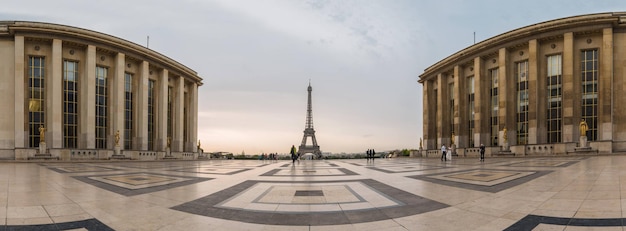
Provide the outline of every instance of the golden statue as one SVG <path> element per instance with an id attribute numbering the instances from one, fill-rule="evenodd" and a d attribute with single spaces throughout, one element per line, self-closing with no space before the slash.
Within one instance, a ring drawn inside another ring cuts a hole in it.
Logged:
<path id="1" fill-rule="evenodd" d="M 581 119 L 581 121 L 579 125 L 580 136 L 583 137 L 581 136 L 585 136 L 588 134 L 586 134 L 588 130 L 588 126 L 585 120 L 586 119 Z"/>
<path id="2" fill-rule="evenodd" d="M 455 139 L 454 132 L 452 132 L 451 137 L 451 145 L 454 145 L 455 143 Z"/>
<path id="3" fill-rule="evenodd" d="M 42 126 L 44 125 L 40 125 L 39 130 L 40 139 L 40 143 L 45 143 L 45 133 L 46 129 Z"/>
<path id="4" fill-rule="evenodd" d="M 115 146 L 119 146 L 119 142 L 120 138 L 119 130 L 117 130 L 114 136 L 115 140 Z"/>
<path id="5" fill-rule="evenodd" d="M 506 126 L 503 130 L 503 136 L 504 142 L 507 142 L 508 140 L 507 131 Z"/>

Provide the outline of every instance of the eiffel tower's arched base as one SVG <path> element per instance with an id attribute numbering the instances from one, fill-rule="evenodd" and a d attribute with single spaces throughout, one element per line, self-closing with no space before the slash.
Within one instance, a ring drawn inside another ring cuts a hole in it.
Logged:
<path id="1" fill-rule="evenodd" d="M 319 146 L 300 146 L 298 149 L 298 156 L 302 156 L 307 153 L 311 153 L 314 154 L 317 159 L 318 159 L 322 158 L 322 154 L 320 150 Z"/>

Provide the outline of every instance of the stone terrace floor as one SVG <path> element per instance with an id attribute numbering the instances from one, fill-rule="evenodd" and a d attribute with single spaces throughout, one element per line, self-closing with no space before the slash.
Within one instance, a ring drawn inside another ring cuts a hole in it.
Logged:
<path id="1" fill-rule="evenodd" d="M 144 162 L 135 161 L 69 162 L 50 161 L 34 163 L 0 162 L 0 230 L 273 230 L 510 230 L 623 230 L 626 223 L 626 155 L 524 158 L 487 158 L 484 163 L 475 158 L 459 158 L 446 162 L 435 159 L 405 158 L 366 160 L 330 160 L 300 161 L 293 165 L 288 161 L 226 160 Z"/>

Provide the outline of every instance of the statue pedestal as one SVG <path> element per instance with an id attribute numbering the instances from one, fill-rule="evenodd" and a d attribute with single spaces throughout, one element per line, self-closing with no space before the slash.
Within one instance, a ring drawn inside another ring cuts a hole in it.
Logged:
<path id="1" fill-rule="evenodd" d="M 114 153 L 111 157 L 111 159 L 120 159 L 127 160 L 131 159 L 130 157 L 126 157 L 123 153 L 122 155 L 121 147 L 117 145 L 114 148 Z"/>
<path id="2" fill-rule="evenodd" d="M 515 154 L 511 152 L 509 143 L 507 142 L 509 141 L 505 141 L 502 146 L 500 151 L 498 152 L 493 153 L 490 155 L 497 157 L 514 157 L 515 155 Z"/>
<path id="3" fill-rule="evenodd" d="M 581 136 L 579 139 L 579 147 L 577 147 L 574 149 L 574 153 L 579 154 L 597 154 L 598 152 L 597 150 L 593 150 L 589 145 L 588 140 L 586 136 Z"/>
<path id="4" fill-rule="evenodd" d="M 163 159 L 178 159 L 176 158 L 173 156 L 172 157 L 171 151 L 169 146 L 168 148 L 167 146 L 165 156 L 164 155 Z"/>
<path id="5" fill-rule="evenodd" d="M 589 139 L 585 136 L 580 136 L 579 141 L 579 148 L 584 148 L 588 147 L 587 139 Z"/>
<path id="6" fill-rule="evenodd" d="M 40 142 L 39 145 L 38 153 L 36 154 L 32 157 L 28 157 L 28 160 L 48 160 L 52 159 L 59 160 L 59 157 L 53 157 L 49 152 L 48 154 L 47 146 L 45 142 Z"/>
<path id="7" fill-rule="evenodd" d="M 46 154 L 47 152 L 47 147 L 45 142 L 40 142 L 39 147 L 38 154 Z"/>
<path id="8" fill-rule="evenodd" d="M 207 155 L 204 154 L 203 150 L 199 149 L 198 150 L 198 159 L 208 159 Z"/>
<path id="9" fill-rule="evenodd" d="M 456 152 L 456 145 L 454 144 L 452 144 L 450 148 L 451 152 L 451 156 L 458 156 Z"/>

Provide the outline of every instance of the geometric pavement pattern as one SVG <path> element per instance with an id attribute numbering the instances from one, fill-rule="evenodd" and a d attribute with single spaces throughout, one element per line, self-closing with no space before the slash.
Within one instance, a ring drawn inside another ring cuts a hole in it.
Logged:
<path id="1" fill-rule="evenodd" d="M 6 185 L 6 190 L 0 192 L 0 221 L 0 230 L 280 230 L 327 230 L 475 230 L 520 230 L 607 229 L 621 230 L 626 221 L 622 216 L 620 196 L 626 194 L 619 185 L 626 184 L 626 155 L 523 158 L 489 158 L 483 163 L 474 158 L 455 158 L 451 161 L 442 162 L 437 158 L 397 158 L 368 161 L 364 159 L 290 162 L 286 161 L 237 160 L 176 161 L 100 161 L 73 163 L 54 161 L 31 163 L 0 163 L 0 184 Z M 123 197 L 103 197 L 102 190 L 114 192 Z M 24 211 L 41 211 L 38 216 Z M 86 214 L 75 215 L 77 209 Z M 97 187 L 83 187 L 85 183 Z"/>
<path id="2" fill-rule="evenodd" d="M 299 182 L 261 181 L 247 181 L 202 198 L 172 207 L 172 209 L 204 216 L 261 224 L 284 225 L 331 225 L 378 221 L 428 212 L 448 207 L 447 205 L 408 193 L 371 179 L 364 180 L 340 181 Z"/>
<path id="3" fill-rule="evenodd" d="M 73 178 L 97 187 L 126 196 L 131 196 L 148 193 L 156 192 L 210 180 L 212 178 L 205 178 L 185 176 L 170 175 L 157 173 L 143 172 L 138 172 L 136 173 L 130 173 L 110 174 L 100 175 L 78 176 L 73 176 Z"/>
<path id="4" fill-rule="evenodd" d="M 486 169 L 470 169 L 468 170 L 454 171 L 442 173 L 409 176 L 407 177 L 417 179 L 439 184 L 455 187 L 494 193 L 511 188 L 547 174 L 551 173 L 551 171 L 510 170 Z"/>

